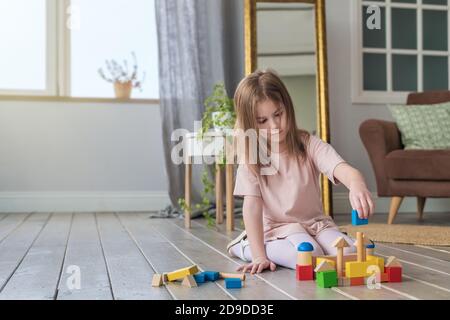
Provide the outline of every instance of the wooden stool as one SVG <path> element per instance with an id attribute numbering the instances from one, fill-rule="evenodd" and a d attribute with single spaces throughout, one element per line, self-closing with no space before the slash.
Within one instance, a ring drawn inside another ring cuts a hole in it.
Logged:
<path id="1" fill-rule="evenodd" d="M 185 149 L 185 200 L 186 208 L 184 213 L 185 215 L 185 228 L 191 228 L 191 213 L 189 208 L 191 208 L 192 184 L 192 157 L 199 156 L 216 156 L 216 161 L 218 152 L 215 148 L 211 154 L 205 154 L 204 149 L 196 140 L 196 133 L 188 133 L 185 138 L 189 147 Z M 233 172 L 234 165 L 232 164 L 225 164 L 226 202 L 226 231 L 234 231 L 234 216 L 233 179 L 234 181 Z M 219 164 L 215 162 L 215 178 L 216 200 L 216 224 L 223 224 L 223 205 L 222 174 L 222 170 Z M 219 132 L 209 132 L 207 136 L 212 136 L 216 139 L 223 139 L 224 135 Z"/>

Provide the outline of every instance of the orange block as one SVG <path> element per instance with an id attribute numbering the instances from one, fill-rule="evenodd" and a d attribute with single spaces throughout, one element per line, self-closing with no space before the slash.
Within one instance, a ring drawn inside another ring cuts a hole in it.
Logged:
<path id="1" fill-rule="evenodd" d="M 350 286 L 357 286 L 364 285 L 364 277 L 353 277 L 355 278 L 350 278 Z"/>

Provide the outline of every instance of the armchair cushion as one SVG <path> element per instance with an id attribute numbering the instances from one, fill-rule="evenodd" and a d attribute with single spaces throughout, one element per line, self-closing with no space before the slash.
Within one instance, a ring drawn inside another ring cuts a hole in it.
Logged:
<path id="1" fill-rule="evenodd" d="M 385 161 L 386 171 L 388 178 L 400 180 L 430 180 L 435 181 L 450 180 L 450 150 L 396 150 L 391 152 L 386 156 Z"/>
<path id="2" fill-rule="evenodd" d="M 406 149 L 450 149 L 450 101 L 444 103 L 436 104 L 412 105 L 414 106 L 392 105 L 388 107 L 391 112 L 401 133 L 402 141 Z"/>

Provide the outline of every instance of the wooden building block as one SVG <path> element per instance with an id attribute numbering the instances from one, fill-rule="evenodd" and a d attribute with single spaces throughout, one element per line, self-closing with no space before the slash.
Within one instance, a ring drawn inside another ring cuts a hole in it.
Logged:
<path id="1" fill-rule="evenodd" d="M 336 265 L 337 257 L 335 256 L 326 255 L 322 256 L 313 256 L 313 266 L 316 267 L 318 263 L 317 262 L 317 261 L 321 261 L 322 258 L 327 259 L 333 261 Z M 357 261 L 357 254 L 355 253 L 351 253 L 353 254 L 344 255 L 343 257 L 343 261 L 344 265 L 346 262 L 354 261 Z"/>
<path id="2" fill-rule="evenodd" d="M 316 283 L 318 287 L 325 288 L 329 288 L 338 286 L 338 282 L 337 273 L 335 270 L 327 270 L 329 271 L 324 271 L 316 273 Z"/>
<path id="3" fill-rule="evenodd" d="M 367 272 L 367 268 L 372 264 L 369 262 L 364 262 L 350 261 L 352 262 L 347 262 L 345 265 L 345 273 L 346 277 L 350 278 L 361 277 L 365 277 L 371 275 Z"/>
<path id="4" fill-rule="evenodd" d="M 388 257 L 388 258 L 386 262 L 385 267 L 400 267 L 402 266 L 400 262 L 396 257 L 392 256 Z"/>
<path id="5" fill-rule="evenodd" d="M 359 286 L 364 285 L 365 281 L 363 280 L 366 278 L 362 277 L 353 277 L 355 278 L 350 278 L 350 285 L 353 286 Z"/>
<path id="6" fill-rule="evenodd" d="M 199 272 L 199 273 L 193 275 L 196 282 L 199 283 L 204 283 L 206 282 L 205 275 L 203 272 Z"/>
<path id="7" fill-rule="evenodd" d="M 204 271 L 205 279 L 207 281 L 215 281 L 219 279 L 219 272 L 213 271 Z"/>
<path id="8" fill-rule="evenodd" d="M 225 285 L 227 289 L 236 288 L 242 288 L 242 280 L 239 278 L 225 278 Z"/>
<path id="9" fill-rule="evenodd" d="M 245 281 L 245 277 L 246 277 L 244 273 L 229 273 L 219 272 L 219 274 L 220 278 L 224 279 L 229 278 L 238 278 L 242 280 L 243 281 Z"/>
<path id="10" fill-rule="evenodd" d="M 192 275 L 196 273 L 198 273 L 198 267 L 195 265 L 189 267 L 176 270 L 172 272 L 167 273 L 168 282 L 169 281 L 173 281 L 181 279 L 188 275 Z"/>
<path id="11" fill-rule="evenodd" d="M 163 276 L 160 274 L 154 274 L 152 280 L 152 286 L 154 287 L 158 287 L 163 285 Z"/>
<path id="12" fill-rule="evenodd" d="M 197 287 L 197 283 L 193 275 L 189 275 L 185 276 L 182 282 L 182 285 L 188 287 L 192 288 L 193 287 Z"/>
<path id="13" fill-rule="evenodd" d="M 352 218 L 352 225 L 367 225 L 368 223 L 368 219 L 363 219 L 359 218 L 357 210 L 352 210 L 352 214 L 351 212 Z"/>
<path id="14" fill-rule="evenodd" d="M 320 262 L 314 270 L 314 272 L 315 272 L 329 271 L 336 270 L 334 266 L 330 263 L 328 261 L 322 260 L 324 261 Z"/>
<path id="15" fill-rule="evenodd" d="M 310 252 L 305 252 L 299 251 L 297 254 L 297 265 L 312 265 L 312 253 Z"/>
<path id="16" fill-rule="evenodd" d="M 384 273 L 384 258 L 376 256 L 375 256 L 370 255 L 366 257 L 366 258 L 369 263 L 377 265 L 379 268 L 381 273 Z"/>
<path id="17" fill-rule="evenodd" d="M 397 266 L 393 267 L 386 267 L 386 272 L 388 276 L 388 282 L 402 282 L 402 267 L 398 267 Z"/>
<path id="18" fill-rule="evenodd" d="M 312 265 L 308 266 L 301 266 L 297 265 L 296 268 L 296 279 L 299 281 L 304 281 L 313 280 L 314 278 L 313 266 Z"/>
<path id="19" fill-rule="evenodd" d="M 336 266 L 336 260 L 335 260 L 328 258 L 321 257 L 317 257 L 316 260 L 315 266 L 317 267 L 321 262 L 325 261 L 330 264 L 335 268 Z"/>

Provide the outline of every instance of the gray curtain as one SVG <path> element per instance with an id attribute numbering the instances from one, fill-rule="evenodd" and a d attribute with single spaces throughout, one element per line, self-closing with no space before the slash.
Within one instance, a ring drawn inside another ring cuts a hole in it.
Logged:
<path id="1" fill-rule="evenodd" d="M 166 172 L 168 178 L 169 194 L 171 202 L 170 206 L 158 213 L 159 216 L 180 215 L 178 199 L 184 197 L 184 184 L 185 168 L 183 164 L 179 165 L 174 164 L 171 159 L 171 149 L 180 141 L 171 141 L 171 135 L 174 130 L 181 128 L 194 132 L 194 121 L 200 121 L 204 110 L 203 102 L 207 96 L 211 94 L 213 85 L 224 81 L 229 95 L 233 96 L 236 85 L 244 74 L 243 27 L 243 0 L 155 0 L 159 51 L 160 108 Z M 200 178 L 204 167 L 208 170 L 210 178 L 213 179 L 213 166 L 194 164 L 192 172 L 192 204 L 199 203 L 201 199 L 200 193 L 203 188 Z M 211 203 L 215 203 L 215 197 L 210 197 Z M 196 216 L 200 214 L 194 210 L 192 216 Z M 238 200 L 235 208 L 240 208 Z"/>

